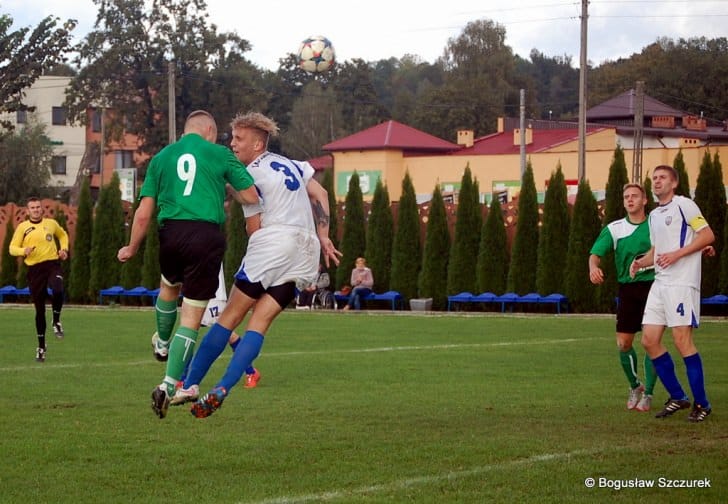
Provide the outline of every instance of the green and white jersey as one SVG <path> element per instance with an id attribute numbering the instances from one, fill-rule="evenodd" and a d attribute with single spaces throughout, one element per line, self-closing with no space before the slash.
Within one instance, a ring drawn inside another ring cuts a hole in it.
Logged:
<path id="1" fill-rule="evenodd" d="M 184 220 L 201 221 L 221 224 L 225 221 L 224 204 L 227 182 L 237 191 L 250 187 L 255 182 L 245 167 L 228 148 L 207 141 L 197 134 L 185 134 L 179 141 L 166 147 L 151 159 L 139 197 L 153 197 L 159 209 L 158 220 L 160 224 L 167 220 Z"/>
<path id="2" fill-rule="evenodd" d="M 603 258 L 610 249 L 614 251 L 618 283 L 628 283 L 642 281 L 653 281 L 655 276 L 653 269 L 639 272 L 631 279 L 629 272 L 630 266 L 634 258 L 649 251 L 651 247 L 648 219 L 638 224 L 631 223 L 626 217 L 612 222 L 604 227 L 591 249 L 590 253 Z"/>

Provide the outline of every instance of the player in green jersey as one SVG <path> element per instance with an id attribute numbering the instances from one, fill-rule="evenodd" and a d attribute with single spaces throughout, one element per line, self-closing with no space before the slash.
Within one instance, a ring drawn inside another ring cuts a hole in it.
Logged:
<path id="1" fill-rule="evenodd" d="M 152 408 L 160 418 L 164 418 L 177 383 L 193 353 L 204 310 L 218 288 L 218 275 L 226 245 L 225 236 L 222 227 L 225 219 L 224 204 L 227 183 L 237 192 L 242 201 L 254 205 L 260 203 L 252 179 L 246 168 L 228 148 L 216 144 L 217 126 L 213 117 L 206 111 L 195 111 L 187 117 L 183 136 L 179 141 L 164 148 L 151 159 L 140 195 L 140 205 L 135 213 L 128 245 L 119 250 L 118 259 L 124 263 L 138 251 L 156 207 L 159 207 L 159 259 L 161 274 L 160 291 L 156 304 L 156 320 L 157 330 L 153 339 L 154 354 L 158 359 L 168 361 L 164 381 L 152 391 Z M 183 296 L 179 326 L 172 336 L 177 317 L 177 302 L 180 292 Z"/>
<path id="2" fill-rule="evenodd" d="M 651 247 L 646 211 L 647 197 L 642 185 L 631 183 L 623 187 L 623 204 L 628 216 L 611 222 L 603 228 L 590 251 L 589 264 L 590 281 L 596 285 L 604 282 L 604 273 L 600 266 L 601 260 L 609 250 L 613 250 L 617 272 L 618 292 L 619 299 L 616 320 L 616 336 L 621 366 L 630 385 L 627 409 L 635 409 L 639 411 L 649 411 L 657 376 L 648 355 L 644 356 L 645 379 L 644 385 L 639 379 L 637 369 L 637 355 L 633 345 L 635 334 L 641 330 L 643 313 L 648 293 L 654 278 L 654 269 L 647 269 L 639 272 L 633 279 L 630 275 L 630 265 L 635 258 L 647 252 Z"/>

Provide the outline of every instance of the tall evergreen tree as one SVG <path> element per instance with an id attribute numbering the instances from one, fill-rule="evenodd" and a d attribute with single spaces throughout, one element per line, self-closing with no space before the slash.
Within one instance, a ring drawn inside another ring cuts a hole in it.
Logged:
<path id="1" fill-rule="evenodd" d="M 92 300 L 89 287 L 90 271 L 90 261 L 93 231 L 93 210 L 89 182 L 87 178 L 82 184 L 77 211 L 75 234 L 70 257 L 71 267 L 69 282 L 69 296 L 71 301 L 77 303 L 86 303 Z"/>
<path id="2" fill-rule="evenodd" d="M 394 227 L 388 191 L 380 178 L 375 187 L 367 229 L 366 250 L 367 263 L 372 271 L 374 279 L 374 290 L 381 292 L 389 290 L 391 269 L 392 247 L 394 232 Z"/>
<path id="3" fill-rule="evenodd" d="M 621 146 L 617 146 L 610 166 L 605 193 L 604 217 L 602 223 L 602 227 L 627 215 L 624 208 L 623 189 L 624 185 L 630 181 L 628 175 L 624 154 Z M 610 251 L 602 257 L 600 264 L 605 276 L 604 282 L 596 287 L 599 302 L 597 310 L 606 312 L 612 310 L 614 306 L 614 300 L 618 292 L 617 274 L 615 260 L 613 251 Z"/>
<path id="4" fill-rule="evenodd" d="M 402 182 L 402 192 L 399 204 L 397 222 L 392 252 L 392 267 L 390 281 L 390 288 L 401 293 L 405 299 L 417 298 L 418 279 L 421 259 L 420 222 L 415 190 L 408 172 L 406 172 Z"/>
<path id="5" fill-rule="evenodd" d="M 133 288 L 141 285 L 141 273 L 144 254 L 143 250 L 145 246 L 146 239 L 141 245 L 139 251 L 130 259 L 121 265 L 120 280 L 120 284 L 125 288 Z M 140 298 L 134 298 L 122 299 L 122 303 L 137 304 L 141 302 Z M 137 198 L 133 206 L 131 214 L 132 218 L 141 200 Z M 126 227 L 127 231 L 126 235 L 126 243 L 128 243 L 129 236 L 131 232 L 131 222 Z"/>
<path id="6" fill-rule="evenodd" d="M 482 231 L 477 264 L 477 289 L 478 293 L 491 292 L 499 295 L 505 293 L 507 283 L 508 265 L 509 259 L 506 230 L 500 202 L 498 197 L 493 197 L 488 213 L 484 222 Z"/>
<path id="7" fill-rule="evenodd" d="M 425 298 L 433 298 L 432 307 L 435 310 L 443 310 L 447 305 L 447 274 L 450 250 L 450 236 L 448 226 L 446 210 L 439 186 L 436 186 L 431 199 L 426 231 L 422 263 L 419 280 L 419 295 Z"/>
<path id="8" fill-rule="evenodd" d="M 518 216 L 515 235 L 512 248 L 507 290 L 522 295 L 535 291 L 536 285 L 536 279 L 534 273 L 537 269 L 537 257 L 539 233 L 538 226 L 538 203 L 532 166 L 530 160 L 522 177 L 522 182 L 518 205 Z"/>
<path id="9" fill-rule="evenodd" d="M 727 202 L 725 188 L 723 181 L 723 172 L 719 154 L 717 150 L 713 157 L 714 197 L 715 199 L 713 211 L 708 222 L 715 235 L 715 241 L 713 245 L 716 251 L 716 263 L 725 251 L 724 244 L 725 231 L 724 231 L 726 219 L 726 206 Z"/>
<path id="10" fill-rule="evenodd" d="M 456 294 L 462 292 L 471 292 L 476 290 L 476 268 L 478 263 L 473 259 L 477 257 L 480 243 L 480 233 L 482 225 L 482 213 L 479 198 L 478 182 L 473 180 L 469 164 L 465 169 L 462 177 L 456 213 L 456 218 L 453 241 L 451 247 L 450 260 L 448 265 L 447 286 L 447 294 Z"/>
<path id="11" fill-rule="evenodd" d="M 15 285 L 19 267 L 19 258 L 14 256 L 10 255 L 9 248 L 15 229 L 12 218 L 8 218 L 6 225 L 6 231 L 2 252 L 2 261 L 0 264 L 0 286 L 11 285 Z"/>
<path id="12" fill-rule="evenodd" d="M 719 289 L 719 293 L 724 294 L 724 295 L 728 294 L 728 253 L 724 253 L 719 256 L 720 266 L 721 271 L 720 274 Z M 728 251 L 728 217 L 724 223 L 723 238 L 723 251 Z"/>
<path id="13" fill-rule="evenodd" d="M 567 231 L 569 227 L 569 212 L 565 179 L 559 162 L 556 171 L 551 175 L 545 196 L 543 212 L 543 221 L 538 244 L 538 260 L 536 284 L 536 290 L 543 295 L 554 293 L 562 293 L 564 272 L 566 257 L 563 252 L 568 248 L 569 237 Z"/>
<path id="14" fill-rule="evenodd" d="M 677 171 L 679 179 L 678 185 L 675 191 L 675 194 L 691 198 L 689 179 L 684 160 L 681 148 L 676 155 L 673 164 L 673 168 Z"/>
<path id="15" fill-rule="evenodd" d="M 91 250 L 91 270 L 89 287 L 93 295 L 97 295 L 99 290 L 119 284 L 120 279 L 120 268 L 121 264 L 117 259 L 117 251 L 125 244 L 125 228 L 124 215 L 121 203 L 121 195 L 118 175 L 115 171 L 109 184 L 103 187 L 100 192 L 94 225 Z"/>
<path id="16" fill-rule="evenodd" d="M 327 169 L 324 173 L 322 185 L 328 194 L 329 210 L 330 214 L 329 237 L 336 248 L 338 249 L 339 243 L 338 231 L 339 227 L 339 223 L 338 206 L 336 197 L 334 184 L 333 169 Z M 330 261 L 328 270 L 329 277 L 335 281 L 337 277 L 337 265 L 332 261 Z"/>
<path id="17" fill-rule="evenodd" d="M 17 288 L 24 288 L 28 286 L 27 276 L 27 272 L 28 268 L 24 261 L 20 261 L 19 264 L 18 275 L 14 283 Z"/>
<path id="18" fill-rule="evenodd" d="M 158 230 L 159 230 L 157 217 L 158 211 L 158 207 L 150 221 L 145 239 L 141 281 L 143 286 L 149 289 L 154 289 L 158 288 L 160 284 L 161 272 L 159 262 L 159 243 Z"/>
<path id="19" fill-rule="evenodd" d="M 564 292 L 573 311 L 579 313 L 586 313 L 593 312 L 597 309 L 596 294 L 596 287 L 589 281 L 588 266 L 588 259 L 589 252 L 601 229 L 601 222 L 595 198 L 587 181 L 581 181 L 579 186 L 573 210 L 569 236 L 569 244 L 567 254 Z"/>
<path id="20" fill-rule="evenodd" d="M 722 169 L 720 180 L 716 179 L 717 173 L 714 168 L 710 153 L 706 151 L 702 160 L 697 181 L 694 200 L 716 236 L 722 235 L 722 229 L 718 230 L 715 226 L 724 222 L 725 216 L 725 207 L 726 203 L 724 186 L 722 180 Z M 704 298 L 717 294 L 720 274 L 720 265 L 719 258 L 703 256 L 702 261 L 701 294 Z M 716 246 L 718 242 L 717 238 L 713 245 L 717 252 L 720 247 Z"/>
<path id="21" fill-rule="evenodd" d="M 345 201 L 345 213 L 343 227 L 343 232 L 340 249 L 342 253 L 341 263 L 337 270 L 336 289 L 350 282 L 350 276 L 357 257 L 363 257 L 366 249 L 366 224 L 363 206 L 363 197 L 360 185 L 360 179 L 358 173 L 354 172 L 349 181 L 348 191 Z"/>
<path id="22" fill-rule="evenodd" d="M 652 191 L 652 181 L 649 176 L 644 179 L 643 186 L 645 190 L 647 200 L 647 204 L 644 211 L 648 214 L 655 208 L 656 208 L 657 204 L 655 201 L 654 195 Z"/>
<path id="23" fill-rule="evenodd" d="M 245 218 L 243 213 L 242 206 L 233 199 L 229 203 L 227 208 L 228 212 L 226 223 L 226 242 L 227 244 L 223 262 L 224 273 L 227 292 L 233 284 L 235 274 L 239 268 L 243 257 L 246 251 L 249 238 L 245 226 Z"/>
<path id="24" fill-rule="evenodd" d="M 64 285 L 65 297 L 68 297 L 68 287 L 70 279 L 70 270 L 71 266 L 70 257 L 61 262 L 62 275 L 64 280 Z M 58 204 L 55 209 L 54 216 L 55 219 L 61 227 L 63 229 L 68 233 L 68 223 L 66 214 Z M 60 243 L 56 238 L 56 245 L 60 251 Z M 70 235 L 69 237 L 69 248 L 70 246 Z"/>

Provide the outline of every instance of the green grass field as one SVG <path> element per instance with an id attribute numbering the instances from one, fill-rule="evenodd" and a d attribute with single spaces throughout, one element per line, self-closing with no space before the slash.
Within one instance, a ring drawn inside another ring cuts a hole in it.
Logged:
<path id="1" fill-rule="evenodd" d="M 49 337 L 46 363 L 36 363 L 32 308 L 0 306 L 2 345 L 0 368 L 4 395 L 1 425 L 0 502 L 99 502 L 334 503 L 653 502 L 728 502 L 728 326 L 724 319 L 705 320 L 695 336 L 703 358 L 714 414 L 700 425 L 686 422 L 687 410 L 665 420 L 623 409 L 628 388 L 618 362 L 611 317 L 487 315 L 428 315 L 286 311 L 273 325 L 257 365 L 263 377 L 257 389 L 234 388 L 222 408 L 208 419 L 194 419 L 186 406 L 171 408 L 168 417 L 160 421 L 150 409 L 150 391 L 161 381 L 165 368 L 152 357 L 149 341 L 154 322 L 152 309 L 68 308 L 64 311 L 65 340 Z M 665 480 L 707 480 L 711 488 L 660 488 Z M 201 387 L 206 391 L 221 375 L 230 355 L 228 349 Z M 654 488 L 601 488 L 605 484 L 655 484 Z M 658 409 L 667 396 L 659 383 L 653 408 Z M 687 388 L 682 360 L 677 358 L 678 375 Z M 594 489 L 585 486 L 587 477 L 597 480 Z"/>

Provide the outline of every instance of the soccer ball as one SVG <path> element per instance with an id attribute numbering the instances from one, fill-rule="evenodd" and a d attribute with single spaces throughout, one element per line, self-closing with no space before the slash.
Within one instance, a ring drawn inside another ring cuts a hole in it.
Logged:
<path id="1" fill-rule="evenodd" d="M 298 51 L 299 65 L 303 70 L 313 73 L 320 73 L 328 70 L 335 64 L 335 53 L 334 48 L 330 40 L 323 36 L 312 36 L 302 41 Z"/>

